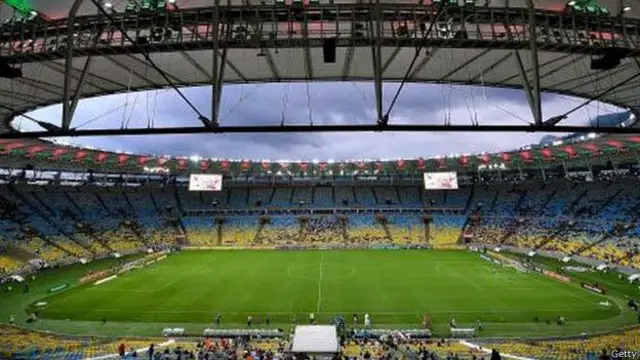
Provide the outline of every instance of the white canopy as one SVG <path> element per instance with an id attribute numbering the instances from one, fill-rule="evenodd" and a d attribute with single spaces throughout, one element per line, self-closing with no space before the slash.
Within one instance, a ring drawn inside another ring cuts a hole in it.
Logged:
<path id="1" fill-rule="evenodd" d="M 315 326 L 296 326 L 291 352 L 318 353 L 335 353 L 339 351 L 339 345 L 336 328 L 335 326 L 321 325 Z"/>

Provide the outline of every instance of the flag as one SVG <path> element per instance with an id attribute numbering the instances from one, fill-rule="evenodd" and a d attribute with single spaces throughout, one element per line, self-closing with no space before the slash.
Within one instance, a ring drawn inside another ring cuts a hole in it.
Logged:
<path id="1" fill-rule="evenodd" d="M 102 152 L 103 153 L 98 153 L 98 155 L 94 158 L 94 162 L 97 163 L 101 163 L 105 161 L 109 155 L 110 154 L 106 153 Z"/>
<path id="2" fill-rule="evenodd" d="M 544 159 L 549 160 L 553 158 L 553 154 L 551 150 L 547 148 L 545 148 L 541 150 L 541 153 L 544 158 Z"/>
<path id="3" fill-rule="evenodd" d="M 48 148 L 46 146 L 38 145 L 34 145 L 36 146 L 29 147 L 27 150 L 27 154 L 26 156 L 30 158 L 34 157 L 36 154 Z"/>
<path id="4" fill-rule="evenodd" d="M 200 163 L 200 171 L 205 172 L 209 169 L 211 162 L 208 160 L 201 160 Z"/>
<path id="5" fill-rule="evenodd" d="M 143 166 L 145 166 L 151 159 L 150 157 L 146 156 L 142 156 L 138 157 L 138 165 Z"/>
<path id="6" fill-rule="evenodd" d="M 526 150 L 520 152 L 520 158 L 525 162 L 530 162 L 533 160 L 533 156 L 531 152 L 531 151 Z"/>
<path id="7" fill-rule="evenodd" d="M 126 165 L 129 158 L 129 155 L 123 154 L 119 154 L 117 157 L 117 165 L 121 166 Z"/>
<path id="8" fill-rule="evenodd" d="M 227 159 L 220 161 L 220 167 L 223 172 L 228 172 L 230 167 L 230 163 Z"/>
<path id="9" fill-rule="evenodd" d="M 81 150 L 76 152 L 73 160 L 76 161 L 81 161 L 85 159 L 89 154 L 87 151 Z"/>
<path id="10" fill-rule="evenodd" d="M 244 160 L 243 162 L 242 160 L 241 167 L 242 171 L 247 171 L 251 168 L 250 167 L 251 164 L 249 160 Z"/>
<path id="11" fill-rule="evenodd" d="M 575 150 L 572 146 L 567 146 L 562 148 L 562 150 L 566 152 L 570 157 L 574 157 L 578 155 L 577 154 Z"/>
<path id="12" fill-rule="evenodd" d="M 52 161 L 57 161 L 61 155 L 63 155 L 67 153 L 69 151 L 65 148 L 55 148 L 52 152 L 50 157 L 48 159 Z"/>

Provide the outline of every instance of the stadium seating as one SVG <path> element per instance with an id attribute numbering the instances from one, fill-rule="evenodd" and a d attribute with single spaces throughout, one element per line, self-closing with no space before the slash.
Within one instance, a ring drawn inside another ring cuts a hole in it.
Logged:
<path id="1" fill-rule="evenodd" d="M 637 349 L 640 345 L 640 329 L 634 329 L 618 334 L 614 334 L 595 337 L 586 337 L 581 339 L 569 340 L 545 341 L 511 342 L 483 345 L 484 347 L 497 349 L 502 353 L 539 359 L 558 359 L 556 360 L 573 359 L 598 358 L 603 350 L 608 353 L 613 349 L 628 350 Z"/>
<path id="2" fill-rule="evenodd" d="M 0 187 L 0 210 L 7 215 L 0 217 L 1 249 L 11 246 L 50 262 L 72 258 L 90 258 L 107 256 L 112 252 L 132 252 L 148 247 L 175 244 L 178 238 L 194 246 L 230 246 L 311 244 L 328 243 L 356 245 L 377 244 L 411 245 L 428 243 L 438 248 L 458 247 L 464 232 L 466 241 L 488 245 L 508 245 L 526 249 L 554 251 L 564 255 L 575 255 L 628 267 L 638 267 L 640 262 L 640 225 L 635 211 L 640 203 L 633 178 L 615 181 L 573 182 L 561 179 L 544 183 L 531 182 L 518 185 L 482 184 L 462 187 L 454 191 L 426 191 L 418 186 L 357 186 L 335 185 L 241 186 L 228 188 L 216 193 L 195 193 L 170 187 L 104 188 L 96 186 L 71 187 L 59 186 L 44 187 L 22 184 Z M 319 215 L 312 213 L 313 209 L 341 209 L 343 216 L 333 211 Z M 613 234 L 615 223 L 627 224 L 626 230 L 619 234 Z M 561 233 L 555 231 L 568 223 L 572 223 L 571 228 Z M 469 221 L 474 213 L 481 217 L 477 225 Z M 428 213 L 432 219 L 428 227 L 424 223 L 423 216 Z M 309 211 L 303 215 L 290 213 L 301 209 Z M 77 230 L 80 223 L 89 232 Z M 12 261 L 11 269 L 15 270 L 16 262 Z"/>
<path id="3" fill-rule="evenodd" d="M 75 338 L 39 333 L 8 326 L 0 326 L 0 357 L 5 358 L 36 359 L 76 359 L 114 355 L 118 353 L 118 347 L 123 344 L 129 356 L 133 350 L 138 351 L 138 357 L 144 358 L 149 344 L 154 344 L 155 351 L 161 359 L 176 359 L 179 351 L 183 358 L 189 358 L 191 353 L 195 354 L 209 352 L 211 356 L 220 351 L 242 358 L 247 355 L 257 356 L 264 353 L 281 354 L 290 344 L 282 339 L 212 339 L 198 338 L 170 340 L 163 338 L 122 338 L 118 339 L 100 338 Z M 484 349 L 497 349 L 501 354 L 546 360 L 565 360 L 598 358 L 603 351 L 609 353 L 613 350 L 632 350 L 640 347 L 640 328 L 612 334 L 565 340 L 541 340 L 486 342 L 480 339 L 476 344 Z M 397 335 L 380 339 L 365 339 L 347 338 L 341 348 L 341 354 L 351 359 L 417 358 L 423 356 L 443 359 L 448 358 L 470 359 L 489 358 L 488 354 L 474 346 L 447 339 L 414 339 Z"/>

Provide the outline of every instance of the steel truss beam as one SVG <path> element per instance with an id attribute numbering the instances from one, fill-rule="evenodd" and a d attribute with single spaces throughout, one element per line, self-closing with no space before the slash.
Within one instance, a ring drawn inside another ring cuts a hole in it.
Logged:
<path id="1" fill-rule="evenodd" d="M 532 70 L 532 101 L 532 109 L 535 125 L 542 125 L 542 120 L 541 95 L 540 86 L 539 62 L 538 53 L 537 35 L 536 16 L 536 12 L 533 0 L 527 0 L 529 23 L 529 34 L 530 50 Z"/>
<path id="2" fill-rule="evenodd" d="M 219 15 L 220 0 L 215 0 L 215 6 L 211 24 L 213 33 L 212 34 L 212 40 L 213 44 L 212 49 L 212 62 L 211 85 L 212 92 L 211 105 L 211 120 L 206 127 L 215 127 L 219 125 L 219 112 L 220 104 L 223 82 L 223 78 L 227 52 L 227 48 L 225 46 L 219 56 L 219 30 L 220 26 Z"/>
<path id="3" fill-rule="evenodd" d="M 411 19 L 412 26 L 416 26 L 433 11 L 433 7 L 421 7 L 397 4 L 377 4 L 372 0 L 366 4 L 344 4 L 322 5 L 303 11 L 307 21 L 326 21 L 330 17 L 333 29 L 327 31 L 336 33 L 339 47 L 358 46 L 371 46 L 375 28 L 371 28 L 369 34 L 354 39 L 344 25 L 356 20 L 366 22 L 372 19 L 382 19 L 383 34 L 382 45 L 396 47 L 433 47 L 527 49 L 566 52 L 594 55 L 604 54 L 612 44 L 599 41 L 584 43 L 568 37 L 557 40 L 544 37 L 538 38 L 535 31 L 527 31 L 526 37 L 512 38 L 498 35 L 483 36 L 471 31 L 464 39 L 442 38 L 436 34 L 427 38 L 399 36 L 388 30 L 404 18 Z M 92 32 L 94 40 L 109 26 L 124 30 L 123 36 L 133 39 L 135 45 L 128 40 L 111 43 L 108 48 L 95 41 L 84 43 L 76 42 L 72 56 L 103 55 L 107 52 L 112 55 L 160 52 L 199 50 L 213 47 L 211 31 L 205 36 L 169 38 L 147 44 L 136 42 L 141 29 L 147 29 L 157 23 L 151 15 L 110 14 L 106 16 L 84 16 L 74 23 L 71 30 L 67 20 L 30 25 L 26 28 L 4 28 L 4 33 L 0 35 L 0 43 L 5 46 L 15 43 L 17 34 L 30 34 L 34 43 L 53 44 L 52 50 L 36 49 L 25 46 L 22 51 L 12 51 L 2 57 L 9 64 L 65 59 L 69 50 L 56 50 L 55 46 L 62 45 L 59 33 L 80 32 Z M 220 47 L 238 48 L 259 47 L 267 52 L 267 60 L 270 64 L 268 48 L 300 48 L 304 46 L 321 47 L 323 41 L 322 37 L 305 38 L 301 35 L 273 38 L 268 37 L 260 30 L 264 25 L 269 26 L 290 21 L 289 7 L 257 6 L 247 1 L 243 7 L 225 6 L 183 10 L 160 15 L 167 26 L 183 29 L 192 26 L 211 24 L 214 16 L 227 23 L 249 23 L 252 28 L 251 40 L 234 38 L 219 39 Z M 634 19 L 602 18 L 596 27 L 588 22 L 572 22 L 570 16 L 558 13 L 552 14 L 539 10 L 530 10 L 509 14 L 509 22 L 528 24 L 528 28 L 535 27 L 535 17 L 552 17 L 553 26 L 549 31 L 576 33 L 606 30 L 623 40 L 631 51 L 628 57 L 639 56 L 640 51 L 627 36 L 627 32 L 640 28 L 640 22 Z M 508 9 L 494 8 L 488 9 L 475 7 L 473 13 L 477 28 L 491 26 L 492 19 L 505 17 Z M 445 17 L 452 20 L 455 27 L 465 27 L 460 18 L 466 14 L 462 8 L 453 7 L 447 10 Z"/>
<path id="4" fill-rule="evenodd" d="M 535 107 L 536 108 L 534 97 L 534 93 L 531 87 L 531 83 L 530 82 L 520 54 L 518 50 L 514 51 L 517 66 L 520 74 L 521 80 L 527 101 L 533 116 L 534 122 L 538 123 L 536 121 Z"/>
<path id="5" fill-rule="evenodd" d="M 129 135 L 159 135 L 182 134 L 201 134 L 205 133 L 212 134 L 237 133 L 308 133 L 351 132 L 379 132 L 383 131 L 394 132 L 539 132 L 562 133 L 587 133 L 630 134 L 640 134 L 640 128 L 628 127 L 565 126 L 529 125 L 463 125 L 419 124 L 392 124 L 381 126 L 382 125 L 270 125 L 221 126 L 213 128 L 199 127 L 145 128 L 130 128 L 126 129 L 116 128 L 111 129 L 63 130 L 58 130 L 31 132 L 13 132 L 0 135 L 0 139 L 25 139 L 36 138 L 105 136 L 116 135 L 122 136 Z"/>

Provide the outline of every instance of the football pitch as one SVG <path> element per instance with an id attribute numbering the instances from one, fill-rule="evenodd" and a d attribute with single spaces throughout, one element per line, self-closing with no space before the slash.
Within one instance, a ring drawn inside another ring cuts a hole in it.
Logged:
<path id="1" fill-rule="evenodd" d="M 520 333 L 551 325 L 536 325 L 556 322 L 557 316 L 564 316 L 570 324 L 583 324 L 575 329 L 585 331 L 618 315 L 621 310 L 615 303 L 609 307 L 602 307 L 603 296 L 585 290 L 574 284 L 567 284 L 533 273 L 523 273 L 480 259 L 479 254 L 461 251 L 399 250 L 285 251 L 214 250 L 210 251 L 188 251 L 172 254 L 165 260 L 142 269 L 135 270 L 103 284 L 79 286 L 44 299 L 49 304 L 40 312 L 40 318 L 61 320 L 139 323 L 184 324 L 211 324 L 216 314 L 220 314 L 222 326 L 245 326 L 247 315 L 254 316 L 254 327 L 265 327 L 268 318 L 271 326 L 308 322 L 309 313 L 315 313 L 319 322 L 325 323 L 337 315 L 343 315 L 350 325 L 353 314 L 369 313 L 374 327 L 420 327 L 424 313 L 430 314 L 433 323 L 444 329 L 453 317 L 460 326 L 474 326 L 478 320 L 506 331 L 518 329 Z"/>

